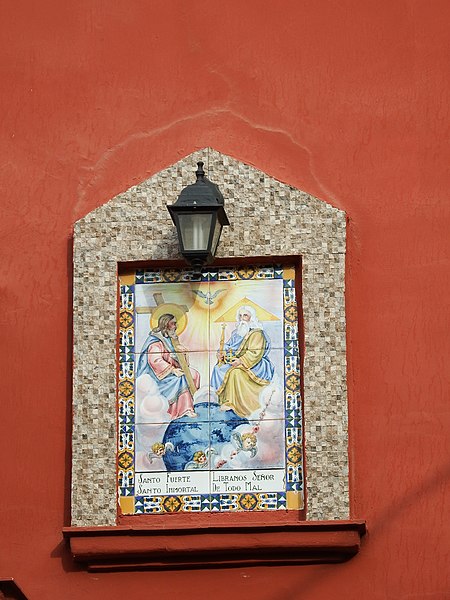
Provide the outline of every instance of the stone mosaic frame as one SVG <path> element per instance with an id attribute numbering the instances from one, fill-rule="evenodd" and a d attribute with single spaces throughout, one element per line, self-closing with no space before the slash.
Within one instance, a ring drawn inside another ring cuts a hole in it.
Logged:
<path id="1" fill-rule="evenodd" d="M 239 257 L 267 257 L 271 262 L 278 256 L 302 256 L 302 297 L 305 338 L 304 376 L 304 429 L 308 520 L 348 519 L 349 513 L 348 484 L 348 445 L 344 284 L 345 270 L 345 213 L 252 167 L 209 148 L 198 151 L 114 198 L 76 223 L 74 229 L 74 294 L 73 317 L 74 339 L 72 464 L 72 527 L 116 525 L 117 515 L 116 468 L 117 433 L 116 412 L 116 365 L 117 267 L 120 262 L 155 260 L 168 261 L 179 257 L 175 230 L 165 205 L 174 201 L 183 187 L 193 182 L 196 162 L 203 159 L 208 177 L 219 185 L 226 200 L 226 210 L 232 225 L 224 230 L 217 255 L 233 261 Z"/>

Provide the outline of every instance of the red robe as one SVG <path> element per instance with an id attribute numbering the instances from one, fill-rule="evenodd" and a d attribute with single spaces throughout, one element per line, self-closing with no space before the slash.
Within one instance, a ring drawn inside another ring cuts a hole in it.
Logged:
<path id="1" fill-rule="evenodd" d="M 154 341 L 148 347 L 147 354 L 148 364 L 158 382 L 161 382 L 160 388 L 162 395 L 166 395 L 161 388 L 165 388 L 169 387 L 177 390 L 176 394 L 176 398 L 169 402 L 168 412 L 173 420 L 183 416 L 189 412 L 194 412 L 193 398 L 184 375 L 180 377 L 174 374 L 174 369 L 181 369 L 180 364 L 173 355 L 166 347 L 162 341 Z M 200 374 L 194 369 L 189 367 L 195 386 L 198 390 L 200 383 Z"/>

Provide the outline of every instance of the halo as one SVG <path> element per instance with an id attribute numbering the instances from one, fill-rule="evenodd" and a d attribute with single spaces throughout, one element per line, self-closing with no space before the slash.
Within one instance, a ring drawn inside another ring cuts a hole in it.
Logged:
<path id="1" fill-rule="evenodd" d="M 158 324 L 159 317 L 164 314 L 173 314 L 177 322 L 177 328 L 176 332 L 178 336 L 186 329 L 187 324 L 187 320 L 186 313 L 180 305 L 171 303 L 165 303 L 156 307 L 152 312 L 150 316 L 150 326 L 153 330 Z"/>

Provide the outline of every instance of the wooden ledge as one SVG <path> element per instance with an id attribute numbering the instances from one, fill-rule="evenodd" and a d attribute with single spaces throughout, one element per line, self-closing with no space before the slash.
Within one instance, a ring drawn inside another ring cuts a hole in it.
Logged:
<path id="1" fill-rule="evenodd" d="M 85 565 L 90 571 L 152 569 L 191 568 L 218 566 L 276 565 L 324 563 L 336 563 L 348 560 L 359 551 L 361 538 L 366 532 L 365 521 L 314 521 L 277 525 L 273 524 L 265 526 L 244 525 L 227 527 L 154 529 L 150 527 L 136 527 L 128 526 L 81 528 L 65 528 L 62 533 L 69 541 L 74 560 Z"/>

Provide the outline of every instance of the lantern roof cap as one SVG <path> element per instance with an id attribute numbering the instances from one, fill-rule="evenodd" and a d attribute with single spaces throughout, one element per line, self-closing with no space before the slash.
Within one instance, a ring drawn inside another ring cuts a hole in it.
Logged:
<path id="1" fill-rule="evenodd" d="M 203 168 L 204 163 L 200 160 L 197 164 L 197 169 L 195 173 L 197 178 L 196 182 L 185 187 L 181 192 L 175 204 L 175 205 L 180 206 L 194 205 L 199 206 L 224 205 L 224 198 L 218 186 L 209 180 L 205 175 Z"/>

